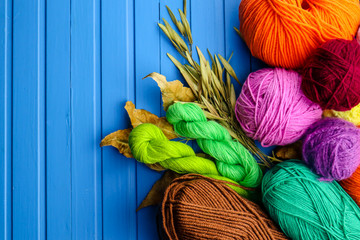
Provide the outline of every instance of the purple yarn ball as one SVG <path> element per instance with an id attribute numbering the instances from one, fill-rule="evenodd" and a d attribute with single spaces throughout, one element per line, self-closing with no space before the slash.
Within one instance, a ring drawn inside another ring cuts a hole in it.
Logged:
<path id="1" fill-rule="evenodd" d="M 328 181 L 337 180 L 342 180 L 350 177 L 356 170 L 360 163 L 360 130 L 353 124 L 344 120 L 335 118 L 325 118 L 315 123 L 309 128 L 304 136 L 302 152 L 305 163 L 316 173 L 321 176 L 320 180 Z"/>
<path id="2" fill-rule="evenodd" d="M 242 128 L 248 136 L 255 140 L 260 141 L 261 145 L 265 147 L 273 145 L 286 145 L 294 142 L 301 138 L 309 126 L 321 118 L 322 111 L 319 105 L 312 102 L 304 95 L 301 89 L 301 77 L 297 72 L 280 68 L 267 68 L 256 71 L 250 74 L 244 84 L 236 103 L 235 110 L 236 117 Z"/>

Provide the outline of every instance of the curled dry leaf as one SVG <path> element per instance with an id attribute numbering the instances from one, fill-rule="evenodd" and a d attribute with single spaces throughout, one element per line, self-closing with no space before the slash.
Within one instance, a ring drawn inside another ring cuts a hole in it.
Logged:
<path id="1" fill-rule="evenodd" d="M 173 126 L 167 121 L 165 117 L 160 118 L 153 114 L 145 110 L 139 109 L 135 109 L 135 105 L 130 101 L 126 103 L 125 108 L 130 118 L 132 126 L 135 128 L 137 126 L 144 123 L 151 123 L 159 127 L 163 132 L 168 139 L 172 139 L 177 138 L 177 136 L 174 131 Z M 118 149 L 119 152 L 128 158 L 133 158 L 130 147 L 128 141 L 129 135 L 132 130 L 130 127 L 129 129 L 119 130 L 108 135 L 101 141 L 100 145 L 101 147 L 108 146 L 112 146 Z M 150 165 L 149 167 L 154 170 L 159 171 L 165 170 L 159 166 L 155 164 L 156 165 Z"/>
<path id="2" fill-rule="evenodd" d="M 144 123 L 150 123 L 155 125 L 159 127 L 163 132 L 168 139 L 173 139 L 178 137 L 175 133 L 172 125 L 167 121 L 165 117 L 163 117 L 159 118 L 159 117 L 153 114 L 148 111 L 141 109 L 136 109 L 134 104 L 130 101 L 128 101 L 125 106 L 125 108 L 129 116 L 131 123 L 132 127 L 134 128 Z"/>
<path id="3" fill-rule="evenodd" d="M 323 113 L 323 117 L 335 117 L 335 115 L 334 115 L 332 110 L 324 110 Z"/>
<path id="4" fill-rule="evenodd" d="M 302 157 L 302 142 L 300 141 L 298 141 L 294 143 L 286 146 L 281 147 L 277 147 L 275 150 L 275 156 L 280 159 L 284 160 L 293 159 L 301 159 Z"/>
<path id="5" fill-rule="evenodd" d="M 167 170 L 160 165 L 161 164 L 156 163 L 154 164 L 146 164 L 147 166 L 148 167 L 153 170 L 160 172 L 165 170 Z"/>
<path id="6" fill-rule="evenodd" d="M 155 183 L 145 198 L 137 209 L 137 211 L 143 208 L 150 206 L 159 204 L 162 202 L 166 188 L 169 186 L 174 179 L 180 177 L 181 175 L 170 170 L 167 170 L 160 179 L 156 182 Z"/>
<path id="7" fill-rule="evenodd" d="M 119 130 L 108 135 L 101 141 L 100 145 L 101 147 L 106 146 L 112 146 L 118 149 L 118 151 L 126 157 L 129 158 L 133 158 L 128 142 L 130 131 L 131 133 L 132 129 L 126 129 L 124 130 Z"/>
<path id="8" fill-rule="evenodd" d="M 176 101 L 187 102 L 191 102 L 195 101 L 195 97 L 191 89 L 187 87 L 184 87 L 182 83 L 178 80 L 167 82 L 166 77 L 158 73 L 155 72 L 150 74 L 143 78 L 145 78 L 150 77 L 156 81 L 160 89 L 162 94 L 163 106 L 165 111 L 167 110 L 169 106 L 173 104 Z"/>

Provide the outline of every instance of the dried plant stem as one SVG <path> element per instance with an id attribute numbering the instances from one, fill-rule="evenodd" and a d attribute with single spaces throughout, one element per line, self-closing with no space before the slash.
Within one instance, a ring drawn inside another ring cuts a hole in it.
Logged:
<path id="1" fill-rule="evenodd" d="M 211 66 L 198 47 L 196 51 L 199 58 L 199 64 L 193 58 L 192 49 L 193 41 L 190 26 L 186 18 L 186 12 L 179 9 L 180 19 L 179 21 L 167 6 L 167 9 L 174 25 L 176 26 L 182 37 L 175 31 L 164 18 L 164 25 L 159 23 L 158 25 L 171 42 L 175 48 L 186 61 L 188 64 L 182 64 L 175 58 L 169 54 L 167 55 L 178 69 L 188 84 L 194 94 L 197 98 L 196 102 L 203 110 L 208 119 L 212 119 L 218 122 L 228 130 L 232 137 L 245 146 L 261 163 L 267 167 L 271 167 L 273 159 L 261 152 L 252 139 L 246 136 L 236 119 L 234 109 L 235 109 L 236 97 L 234 87 L 230 80 L 233 78 L 241 85 L 241 84 L 229 62 L 232 56 L 227 60 L 219 54 L 213 56 L 208 49 L 208 53 L 211 59 Z M 186 7 L 186 0 L 184 2 L 184 11 Z"/>

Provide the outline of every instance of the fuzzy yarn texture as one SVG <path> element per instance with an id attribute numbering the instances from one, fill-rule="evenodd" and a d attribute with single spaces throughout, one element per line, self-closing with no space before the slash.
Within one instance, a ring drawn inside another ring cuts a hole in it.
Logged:
<path id="1" fill-rule="evenodd" d="M 269 65 L 275 67 L 281 67 L 291 69 L 295 69 L 303 67 L 308 56 L 312 54 L 315 49 L 328 40 L 338 38 L 350 40 L 354 37 L 360 21 L 360 9 L 358 0 L 304 0 L 300 1 L 296 0 L 241 0 L 239 9 L 240 30 L 242 37 L 251 51 L 252 55 L 260 59 Z"/>
<path id="2" fill-rule="evenodd" d="M 164 168 L 169 169 L 180 174 L 195 173 L 210 177 L 216 179 L 223 180 L 232 183 L 236 183 L 236 182 L 226 177 L 221 176 L 216 167 L 215 163 L 208 159 L 197 157 L 195 153 L 191 147 L 181 142 L 173 141 L 168 140 L 161 130 L 161 129 L 154 125 L 149 123 L 145 123 L 138 126 L 132 130 L 129 136 L 129 145 L 134 158 L 138 161 L 147 164 L 158 164 Z M 246 189 L 237 187 L 234 187 L 234 190 L 244 197 L 251 197 Z"/>
<path id="3" fill-rule="evenodd" d="M 320 180 L 330 181 L 335 180 L 342 180 L 350 177 L 360 164 L 360 129 L 356 128 L 353 124 L 344 120 L 335 118 L 326 118 L 317 122 L 310 127 L 304 136 L 302 152 L 304 162 L 316 173 L 321 176 Z"/>
<path id="4" fill-rule="evenodd" d="M 323 116 L 328 117 L 334 117 L 343 119 L 352 123 L 356 126 L 360 126 L 360 104 L 358 104 L 350 110 L 346 111 L 325 110 L 324 109 Z"/>
<path id="5" fill-rule="evenodd" d="M 162 205 L 163 225 L 168 239 L 173 240 L 188 240 L 201 239 L 205 240 L 212 239 L 238 239 L 257 240 L 261 239 L 272 240 L 282 240 L 289 239 L 280 231 L 278 227 L 258 205 L 240 196 L 221 181 L 203 177 L 198 175 L 189 174 L 174 180 L 171 185 L 167 188 Z"/>
<path id="6" fill-rule="evenodd" d="M 263 174 L 255 159 L 245 147 L 237 141 L 232 139 L 232 137 L 226 129 L 218 123 L 214 121 L 208 121 L 204 113 L 200 107 L 192 103 L 175 103 L 168 108 L 166 115 L 168 122 L 174 125 L 174 129 L 177 134 L 184 137 L 196 139 L 199 146 L 204 152 L 215 158 L 218 171 L 224 176 L 229 178 L 237 182 L 241 185 L 247 187 L 256 187 L 260 185 Z"/>
<path id="7" fill-rule="evenodd" d="M 322 182 L 317 180 L 319 176 L 314 173 L 304 164 L 299 160 L 289 160 L 278 164 L 267 172 L 264 176 L 262 184 L 263 202 L 272 219 L 277 222 L 286 235 L 294 240 L 322 240 L 326 239 L 333 240 L 358 240 L 360 236 L 360 209 L 356 204 L 337 182 Z"/>
<path id="8" fill-rule="evenodd" d="M 340 184 L 343 188 L 352 198 L 357 204 L 360 208 L 360 165 L 355 172 L 354 172 L 350 178 L 343 180 L 339 182 Z"/>
<path id="9" fill-rule="evenodd" d="M 311 100 L 321 105 L 322 109 L 331 109 L 339 111 L 348 111 L 360 103 L 360 46 L 356 40 L 349 41 L 341 39 L 335 39 L 327 42 L 315 51 L 313 55 L 310 56 L 303 70 L 302 76 L 303 78 L 302 85 L 302 89 L 305 95 Z"/>
<path id="10" fill-rule="evenodd" d="M 243 86 L 235 106 L 235 111 L 236 117 L 246 135 L 260 142 L 262 146 L 266 147 L 274 145 L 285 145 L 290 144 L 300 139 L 303 134 L 309 126 L 321 118 L 322 111 L 319 105 L 312 102 L 305 96 L 301 90 L 301 77 L 297 72 L 280 68 L 265 68 L 252 73 L 248 77 Z"/>

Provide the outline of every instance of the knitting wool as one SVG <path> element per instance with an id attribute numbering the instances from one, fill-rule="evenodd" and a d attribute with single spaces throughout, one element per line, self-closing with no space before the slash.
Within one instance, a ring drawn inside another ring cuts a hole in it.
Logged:
<path id="1" fill-rule="evenodd" d="M 257 240 L 261 239 L 274 240 L 284 240 L 288 238 L 280 231 L 276 225 L 258 205 L 240 196 L 221 181 L 190 174 L 174 180 L 166 191 L 162 205 L 163 225 L 168 239 L 175 240 L 192 240 L 196 239 L 200 240 L 217 239 L 242 239 Z"/>
<path id="2" fill-rule="evenodd" d="M 349 41 L 341 39 L 335 39 L 327 42 L 315 51 L 313 55 L 310 56 L 303 70 L 302 90 L 307 97 L 314 102 L 320 104 L 323 109 L 332 109 L 338 111 L 348 111 L 360 103 L 360 46 L 356 40 Z"/>
<path id="3" fill-rule="evenodd" d="M 222 175 L 231 179 L 246 187 L 256 187 L 260 184 L 262 176 L 262 172 L 255 159 L 247 149 L 237 141 L 233 140 L 228 131 L 218 123 L 214 121 L 208 121 L 204 113 L 200 107 L 192 103 L 175 103 L 169 107 L 166 116 L 169 122 L 174 125 L 174 129 L 177 134 L 184 137 L 196 139 L 199 146 L 203 151 L 216 159 L 216 163 L 218 170 Z"/>
<path id="4" fill-rule="evenodd" d="M 133 129 L 129 136 L 129 145 L 134 158 L 138 161 L 147 164 L 158 164 L 164 168 L 181 174 L 192 173 L 196 173 L 216 179 L 218 179 L 233 183 L 237 183 L 236 182 L 226 177 L 221 176 L 216 167 L 215 163 L 208 159 L 197 157 L 195 153 L 191 147 L 183 143 L 175 141 L 169 141 L 160 129 L 152 124 L 146 123 L 140 125 Z M 246 197 L 250 197 L 247 190 L 244 190 L 244 188 L 234 187 L 234 190 Z"/>
<path id="5" fill-rule="evenodd" d="M 325 180 L 328 181 L 345 179 L 350 177 L 360 164 L 360 129 L 356 128 L 353 124 L 344 120 L 335 118 L 326 118 L 317 122 L 310 127 L 304 136 L 302 152 L 303 158 L 305 162 L 313 171 L 321 176 L 321 180 Z"/>
<path id="6" fill-rule="evenodd" d="M 286 145 L 294 142 L 301 138 L 303 134 L 309 126 L 321 118 L 322 111 L 319 105 L 312 102 L 306 98 L 300 88 L 301 82 L 301 77 L 297 72 L 280 68 L 271 69 L 267 68 L 256 71 L 250 74 L 244 84 L 236 103 L 235 110 L 236 117 L 247 136 L 259 141 L 263 147 L 274 145 Z"/>
<path id="7" fill-rule="evenodd" d="M 335 117 L 343 119 L 352 123 L 357 126 L 360 126 L 360 104 L 358 104 L 350 110 L 346 111 L 325 110 L 324 109 L 323 116 L 328 117 Z"/>
<path id="8" fill-rule="evenodd" d="M 360 208 L 360 165 L 354 173 L 353 173 L 351 177 L 346 179 L 339 182 L 340 184 L 343 188 L 352 198 L 357 204 Z"/>
<path id="9" fill-rule="evenodd" d="M 358 0 L 293 0 L 241 0 L 239 8 L 240 30 L 242 37 L 251 51 L 252 55 L 260 59 L 269 65 L 275 67 L 280 67 L 294 69 L 304 67 L 307 57 L 311 55 L 315 49 L 328 40 L 338 38 L 350 40 L 354 37 L 360 21 L 360 9 Z"/>
<path id="10" fill-rule="evenodd" d="M 324 239 L 339 240 L 352 240 L 359 239 L 360 227 L 360 209 L 356 204 L 337 182 L 324 182 L 318 181 L 319 176 L 314 173 L 304 164 L 299 160 L 289 160 L 276 165 L 265 174 L 262 184 L 263 202 L 272 219 L 277 222 L 286 235 L 294 240 L 320 240 Z"/>

